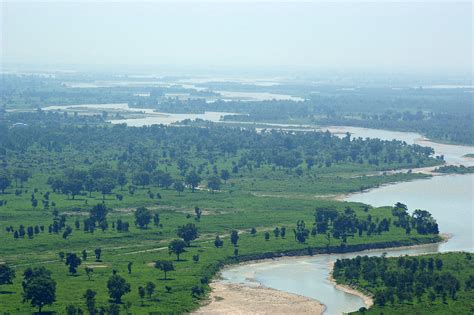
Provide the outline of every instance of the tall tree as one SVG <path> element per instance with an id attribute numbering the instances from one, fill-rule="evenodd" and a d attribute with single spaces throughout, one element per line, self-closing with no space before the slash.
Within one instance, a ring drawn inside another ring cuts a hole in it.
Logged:
<path id="1" fill-rule="evenodd" d="M 113 274 L 109 279 L 107 283 L 107 286 L 110 298 L 116 303 L 120 303 L 121 301 L 122 296 L 130 292 L 131 288 L 130 284 L 126 282 L 124 278 L 117 274 Z"/>
<path id="2" fill-rule="evenodd" d="M 188 224 L 178 227 L 177 232 L 177 236 L 182 238 L 186 244 L 188 247 L 190 243 L 190 242 L 198 238 L 199 238 L 199 234 L 198 229 L 195 224 L 191 223 L 188 223 Z"/>
<path id="3" fill-rule="evenodd" d="M 166 261 L 160 260 L 155 262 L 155 268 L 159 269 L 164 272 L 164 279 L 167 280 L 167 272 L 176 270 L 175 269 L 172 261 Z"/>
<path id="4" fill-rule="evenodd" d="M 144 207 L 140 207 L 136 209 L 135 214 L 135 221 L 136 225 L 143 229 L 143 228 L 147 228 L 147 227 L 151 220 L 152 215 L 150 210 Z"/>
<path id="5" fill-rule="evenodd" d="M 42 309 L 45 305 L 49 305 L 53 304 L 56 300 L 56 283 L 51 276 L 51 272 L 47 270 L 43 267 L 36 267 L 32 269 L 28 268 L 24 273 L 22 287 L 23 285 L 23 296 L 25 301 L 30 301 L 31 305 L 38 308 L 40 314 Z"/>
<path id="6" fill-rule="evenodd" d="M 168 247 L 170 255 L 172 253 L 176 254 L 178 262 L 180 259 L 180 254 L 184 253 L 185 252 L 185 248 L 187 244 L 182 240 L 177 239 L 172 241 L 171 241 Z"/>

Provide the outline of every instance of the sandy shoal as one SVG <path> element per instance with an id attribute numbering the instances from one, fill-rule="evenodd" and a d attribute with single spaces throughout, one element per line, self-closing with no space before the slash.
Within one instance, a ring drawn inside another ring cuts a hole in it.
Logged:
<path id="1" fill-rule="evenodd" d="M 260 286 L 256 287 L 250 287 L 237 284 L 231 284 L 220 282 L 214 282 L 210 284 L 212 290 L 210 297 L 210 303 L 202 307 L 193 314 L 199 315 L 210 314 L 234 314 L 238 315 L 249 314 L 310 314 L 315 315 L 324 313 L 324 305 L 313 299 Z"/>

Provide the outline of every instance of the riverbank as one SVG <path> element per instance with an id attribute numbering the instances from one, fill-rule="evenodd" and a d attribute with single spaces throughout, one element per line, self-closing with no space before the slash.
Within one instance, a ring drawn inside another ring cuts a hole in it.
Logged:
<path id="1" fill-rule="evenodd" d="M 334 266 L 334 262 L 332 262 L 329 267 L 330 271 L 328 278 L 328 281 L 337 289 L 356 296 L 360 297 L 363 301 L 367 309 L 371 307 L 374 303 L 374 301 L 373 296 L 368 294 L 369 293 L 364 293 L 359 289 L 361 288 L 355 288 L 348 285 L 338 284 L 334 278 L 333 276 Z"/>
<path id="2" fill-rule="evenodd" d="M 235 282 L 231 283 L 227 281 L 215 280 L 210 283 L 211 292 L 207 304 L 198 309 L 194 314 L 271 314 L 321 314 L 325 310 L 325 305 L 318 301 L 318 295 L 311 298 L 274 289 L 264 286 L 255 278 L 255 274 L 251 272 L 245 273 L 241 274 L 248 284 Z M 250 270 L 256 265 L 267 262 L 271 263 L 273 267 L 278 267 L 279 264 L 283 265 L 290 260 L 315 258 L 331 255 L 320 252 L 316 255 L 310 255 L 307 251 L 292 252 L 284 254 L 280 253 L 268 253 L 255 256 L 250 259 L 243 258 L 240 262 L 222 264 L 217 274 L 220 275 L 227 270 L 244 266 Z M 402 245 L 400 242 L 394 243 L 364 244 L 365 250 L 358 247 L 350 247 L 353 249 L 357 248 L 360 250 L 351 250 L 350 253 L 358 253 L 362 255 L 388 248 L 396 249 L 413 248 L 428 246 L 446 241 L 449 236 L 441 235 L 436 241 L 426 239 L 424 244 L 417 243 L 413 240 L 411 245 L 406 244 Z M 372 298 L 352 288 L 336 284 L 330 276 L 328 279 L 335 288 L 361 298 L 368 309 L 373 303 Z M 331 267 L 329 273 L 333 272 Z"/>
<path id="3" fill-rule="evenodd" d="M 232 284 L 220 282 L 214 282 L 210 284 L 212 291 L 209 298 L 211 303 L 201 307 L 198 311 L 191 313 L 196 315 L 213 314 L 236 314 L 240 315 L 247 314 L 321 314 L 325 311 L 325 306 L 314 299 L 269 288 L 260 285 L 253 287 L 237 284 Z"/>

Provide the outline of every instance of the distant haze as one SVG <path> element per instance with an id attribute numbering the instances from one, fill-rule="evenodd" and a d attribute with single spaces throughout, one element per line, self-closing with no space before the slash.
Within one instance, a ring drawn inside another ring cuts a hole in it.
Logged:
<path id="1" fill-rule="evenodd" d="M 472 72 L 472 6 L 471 2 L 457 3 L 315 3 L 247 2 L 233 3 L 211 2 L 203 4 L 195 2 L 170 3 L 131 2 L 119 3 L 105 2 L 100 4 L 89 2 L 80 3 L 2 2 L 1 25 L 2 66 L 14 63 L 35 64 L 71 64 L 103 67 L 117 65 L 211 68 L 225 67 L 229 68 L 320 69 L 414 72 Z"/>

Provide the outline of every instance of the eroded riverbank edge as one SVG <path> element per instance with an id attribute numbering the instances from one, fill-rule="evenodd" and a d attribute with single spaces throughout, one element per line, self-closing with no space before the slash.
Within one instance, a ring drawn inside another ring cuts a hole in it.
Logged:
<path id="1" fill-rule="evenodd" d="M 320 255 L 325 255 L 349 253 L 358 253 L 362 255 L 382 249 L 398 249 L 422 247 L 445 242 L 449 239 L 449 235 L 442 235 L 418 239 L 414 238 L 409 240 L 366 244 L 348 245 L 342 249 L 338 246 L 329 247 L 329 251 L 325 248 L 311 248 L 281 252 L 271 252 L 232 258 L 219 262 L 214 266 L 209 267 L 214 270 L 213 279 L 210 284 L 211 292 L 207 298 L 193 314 L 285 314 L 294 313 L 295 308 L 289 308 L 286 313 L 283 304 L 294 305 L 300 302 L 302 306 L 298 308 L 298 313 L 305 314 L 322 314 L 326 308 L 324 304 L 315 299 L 266 287 L 255 280 L 256 286 L 251 286 L 244 284 L 227 283 L 221 279 L 221 275 L 224 270 L 246 265 L 257 264 L 270 261 L 276 263 L 294 259 L 303 259 Z M 337 284 L 333 280 L 332 283 L 336 288 L 362 298 L 367 307 L 373 304 L 372 298 L 357 290 L 346 286 Z M 280 306 L 276 309 L 272 305 Z"/>

